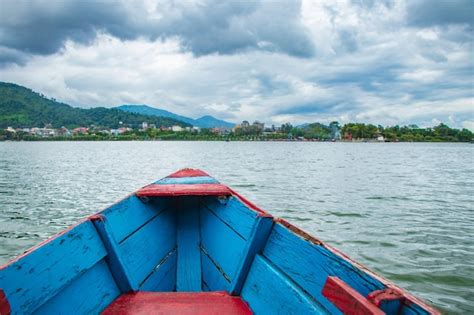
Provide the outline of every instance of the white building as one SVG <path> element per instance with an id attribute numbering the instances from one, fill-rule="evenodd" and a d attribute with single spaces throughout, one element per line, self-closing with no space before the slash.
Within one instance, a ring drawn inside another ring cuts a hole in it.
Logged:
<path id="1" fill-rule="evenodd" d="M 179 126 L 175 125 L 176 126 L 172 126 L 172 128 L 171 128 L 173 132 L 179 132 L 183 131 L 183 128 Z"/>

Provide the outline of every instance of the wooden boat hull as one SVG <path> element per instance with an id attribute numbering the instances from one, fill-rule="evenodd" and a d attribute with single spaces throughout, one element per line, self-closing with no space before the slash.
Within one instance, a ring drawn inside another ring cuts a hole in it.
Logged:
<path id="1" fill-rule="evenodd" d="M 285 221 L 272 216 L 251 203 L 237 193 L 200 170 L 184 169 L 141 189 L 102 211 L 85 219 L 72 227 L 56 235 L 1 267 L 0 272 L 0 314 L 17 314 L 34 313 L 43 314 L 138 313 L 171 312 L 212 314 L 221 311 L 228 313 L 281 314 L 438 314 L 436 310 L 329 246 Z"/>

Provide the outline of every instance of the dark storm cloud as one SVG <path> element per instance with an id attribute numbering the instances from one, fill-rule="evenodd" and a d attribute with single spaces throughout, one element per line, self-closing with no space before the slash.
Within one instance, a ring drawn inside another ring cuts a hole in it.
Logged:
<path id="1" fill-rule="evenodd" d="M 27 53 L 42 54 L 53 54 L 61 48 L 65 40 L 70 39 L 77 42 L 86 43 L 94 39 L 97 30 L 106 30 L 115 35 L 125 38 L 127 34 L 123 30 L 129 27 L 125 10 L 120 6 L 105 2 L 98 2 L 91 6 L 89 2 L 69 1 L 54 1 L 50 2 L 44 1 L 2 1 L 0 13 L 0 44 L 9 48 L 19 50 Z"/>
<path id="2" fill-rule="evenodd" d="M 2 1 L 0 13 L 0 45 L 27 53 L 48 55 L 59 51 L 67 39 L 82 43 L 88 43 L 94 40 L 98 31 L 108 33 L 123 40 L 145 37 L 152 40 L 176 37 L 180 39 L 184 50 L 189 51 L 198 56 L 216 53 L 221 54 L 231 54 L 248 50 L 276 51 L 299 57 L 311 57 L 314 53 L 314 48 L 305 28 L 300 21 L 300 3 L 292 1 L 286 2 L 267 2 L 263 3 L 251 1 L 241 2 L 205 2 L 197 4 L 183 3 L 158 4 L 153 13 L 160 15 L 154 17 L 143 4 L 112 1 L 89 2 L 79 1 Z"/>
<path id="3" fill-rule="evenodd" d="M 435 1 L 429 0 L 417 0 L 413 1 L 408 1 L 407 10 L 407 23 L 413 26 L 422 27 L 439 26 L 453 24 L 467 24 L 473 27 L 474 15 L 474 1 L 470 0 L 439 0 Z"/>

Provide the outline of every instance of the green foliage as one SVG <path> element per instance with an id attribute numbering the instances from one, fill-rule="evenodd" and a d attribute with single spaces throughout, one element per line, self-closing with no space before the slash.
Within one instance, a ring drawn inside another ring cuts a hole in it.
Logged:
<path id="1" fill-rule="evenodd" d="M 347 139 L 360 139 L 369 140 L 377 138 L 379 136 L 383 136 L 386 141 L 422 142 L 440 142 L 444 141 L 455 142 L 469 142 L 473 140 L 474 136 L 472 132 L 467 129 L 454 129 L 442 123 L 432 128 L 420 128 L 415 125 L 403 126 L 401 127 L 397 125 L 388 127 L 376 126 L 370 124 L 354 123 L 348 123 L 342 127 L 343 136 Z"/>
<path id="2" fill-rule="evenodd" d="M 0 82 L 0 128 L 5 128 L 9 126 L 16 128 L 27 127 L 42 127 L 47 124 L 51 124 L 55 129 L 63 126 L 70 128 L 93 125 L 106 128 L 117 128 L 123 126 L 136 127 L 145 121 L 160 126 L 167 126 L 178 125 L 183 127 L 191 125 L 171 118 L 151 116 L 125 112 L 117 109 L 110 109 L 101 107 L 88 109 L 75 108 L 66 104 L 60 103 L 53 99 L 49 99 L 44 96 L 24 87 L 15 84 Z"/>

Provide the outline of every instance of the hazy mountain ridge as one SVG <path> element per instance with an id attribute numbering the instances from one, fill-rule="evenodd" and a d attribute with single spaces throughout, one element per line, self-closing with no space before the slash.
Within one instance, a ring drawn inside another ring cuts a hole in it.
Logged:
<path id="1" fill-rule="evenodd" d="M 213 128 L 218 127 L 227 128 L 231 128 L 235 126 L 235 124 L 222 120 L 216 118 L 212 116 L 208 115 L 203 116 L 197 119 L 195 119 L 184 116 L 179 115 L 162 109 L 156 108 L 146 105 L 122 105 L 114 108 L 129 112 L 157 116 L 167 117 L 183 121 L 197 127 L 206 128 Z"/>
<path id="2" fill-rule="evenodd" d="M 73 107 L 67 104 L 49 98 L 28 88 L 12 83 L 0 82 L 0 128 L 4 128 L 10 126 L 15 128 L 30 127 L 42 127 L 47 124 L 51 124 L 53 127 L 58 128 L 64 126 L 69 128 L 74 127 L 95 125 L 100 127 L 115 128 L 128 125 L 137 126 L 144 122 L 152 123 L 158 126 L 164 126 L 168 127 L 173 125 L 190 126 L 191 124 L 178 120 L 172 118 L 153 115 L 148 116 L 142 114 L 126 112 L 118 109 L 112 108 L 97 107 L 88 109 Z"/>

